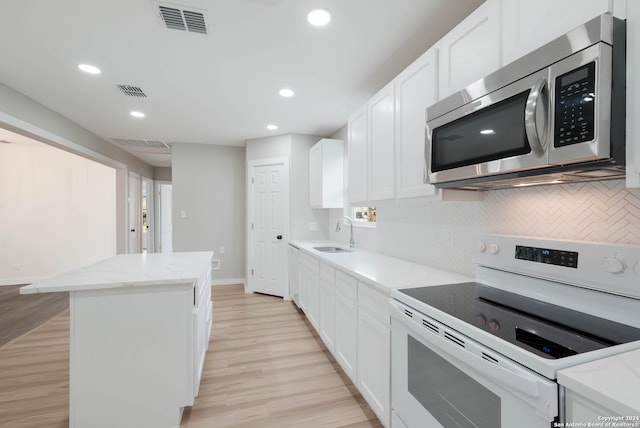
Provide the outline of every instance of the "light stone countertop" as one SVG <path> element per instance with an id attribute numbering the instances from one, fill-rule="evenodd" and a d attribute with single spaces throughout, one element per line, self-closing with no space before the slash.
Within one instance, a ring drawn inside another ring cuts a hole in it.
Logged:
<path id="1" fill-rule="evenodd" d="M 210 264 L 213 252 L 203 252 L 124 254 L 120 254 L 85 267 L 70 271 L 63 274 L 35 282 L 20 289 L 20 294 L 73 291 L 152 286 L 157 285 L 195 282 L 200 278 L 205 267 Z"/>
<path id="2" fill-rule="evenodd" d="M 560 384 L 605 408 L 611 410 L 614 414 L 601 416 L 640 416 L 640 350 L 635 350 L 558 371 L 558 378 Z"/>
<path id="3" fill-rule="evenodd" d="M 471 277 L 400 259 L 367 250 L 356 248 L 353 252 L 335 253 L 321 252 L 312 248 L 320 246 L 334 246 L 349 249 L 348 245 L 328 240 L 320 240 L 318 241 L 291 241 L 290 244 L 332 266 L 348 273 L 388 295 L 392 289 L 401 288 L 412 288 L 422 286 L 430 286 L 475 281 Z"/>

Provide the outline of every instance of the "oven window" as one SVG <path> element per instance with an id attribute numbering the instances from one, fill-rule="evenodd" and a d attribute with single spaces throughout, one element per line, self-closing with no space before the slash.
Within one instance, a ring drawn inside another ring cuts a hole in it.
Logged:
<path id="1" fill-rule="evenodd" d="M 475 380 L 412 337 L 408 335 L 408 390 L 436 420 L 445 428 L 495 428 L 501 426 L 501 403 L 500 398 Z"/>
<path id="2" fill-rule="evenodd" d="M 526 102 L 529 94 L 528 90 L 526 91 L 467 115 L 452 122 L 432 130 L 431 167 L 433 172 L 459 167 L 530 153 L 530 147 L 527 140 L 524 119 Z"/>

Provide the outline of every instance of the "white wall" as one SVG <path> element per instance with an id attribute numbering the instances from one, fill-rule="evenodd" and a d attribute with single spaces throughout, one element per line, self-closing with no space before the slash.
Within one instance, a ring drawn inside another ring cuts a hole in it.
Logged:
<path id="1" fill-rule="evenodd" d="M 546 186 L 485 192 L 483 202 L 435 202 L 431 203 L 415 201 L 390 202 L 377 206 L 377 229 L 356 228 L 357 247 L 375 250 L 394 256 L 456 272 L 474 275 L 472 255 L 479 238 L 483 233 L 509 234 L 557 239 L 567 239 L 640 245 L 640 189 L 626 189 L 623 180 L 599 182 Z M 337 233 L 330 227 L 330 238 L 344 243 L 348 243 L 348 227 Z M 335 224 L 341 210 L 331 210 L 330 224 Z M 449 245 L 448 234 L 454 239 Z"/>
<path id="2" fill-rule="evenodd" d="M 172 153 L 173 237 L 173 251 L 195 251 L 214 250 L 214 259 L 220 259 L 220 270 L 213 272 L 213 282 L 242 280 L 245 275 L 245 227 L 246 223 L 245 182 L 245 148 L 236 147 L 193 144 L 174 144 Z M 221 246 L 225 246 L 225 253 L 220 255 L 219 250 Z M 187 218 L 181 218 L 181 211 L 185 211 Z"/>
<path id="3" fill-rule="evenodd" d="M 116 253 L 116 175 L 114 169 L 44 144 L 34 143 L 29 145 L 17 144 L 0 144 L 0 285 L 27 283 L 39 278 L 55 275 L 111 256 Z"/>
<path id="4" fill-rule="evenodd" d="M 0 128 L 14 132 L 96 161 L 108 166 L 116 168 L 116 194 L 117 250 L 120 254 L 126 251 L 129 234 L 127 226 L 127 170 L 133 171 L 143 176 L 153 178 L 154 168 L 114 144 L 108 142 L 73 122 L 67 118 L 18 92 L 0 83 Z M 162 170 L 163 178 L 167 176 L 167 170 Z"/>

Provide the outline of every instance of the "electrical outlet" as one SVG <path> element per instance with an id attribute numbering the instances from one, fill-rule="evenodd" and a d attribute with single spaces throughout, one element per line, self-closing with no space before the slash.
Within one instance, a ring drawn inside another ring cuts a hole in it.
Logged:
<path id="1" fill-rule="evenodd" d="M 446 232 L 446 241 L 447 245 L 452 246 L 454 245 L 454 236 L 453 231 L 450 230 Z"/>
<path id="2" fill-rule="evenodd" d="M 187 218 L 187 211 L 185 210 L 181 210 L 180 213 L 180 218 L 183 219 Z"/>
<path id="3" fill-rule="evenodd" d="M 220 246 L 219 251 L 220 254 L 224 254 L 226 251 L 226 250 L 225 246 Z"/>
<path id="4" fill-rule="evenodd" d="M 212 259 L 212 270 L 220 270 L 220 260 L 218 259 Z"/>

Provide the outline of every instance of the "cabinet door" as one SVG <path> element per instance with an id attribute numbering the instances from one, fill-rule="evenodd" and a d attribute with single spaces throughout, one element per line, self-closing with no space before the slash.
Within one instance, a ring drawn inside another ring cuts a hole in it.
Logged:
<path id="1" fill-rule="evenodd" d="M 290 245 L 288 248 L 288 255 L 289 277 L 289 294 L 290 298 L 294 301 L 297 306 L 300 307 L 299 288 L 299 272 L 298 249 Z"/>
<path id="2" fill-rule="evenodd" d="M 320 332 L 320 336 L 329 350 L 334 354 L 335 348 L 335 333 L 336 315 L 335 311 L 336 307 L 335 298 L 335 283 L 331 283 L 321 279 L 319 288 L 320 294 L 320 312 L 319 316 Z"/>
<path id="3" fill-rule="evenodd" d="M 538 0 L 534 2 L 527 0 L 501 0 L 501 10 L 503 21 L 502 45 L 503 49 L 503 64 L 507 64 L 564 34 L 574 28 L 601 14 L 613 11 L 609 0 L 565 0 L 561 1 L 547 0 Z"/>
<path id="4" fill-rule="evenodd" d="M 426 108 L 437 101 L 437 57 L 433 48 L 421 56 L 395 79 L 396 127 L 396 175 L 397 197 L 402 198 L 434 195 L 436 191 L 435 187 L 424 182 L 427 170 L 425 160 L 425 140 Z"/>
<path id="5" fill-rule="evenodd" d="M 499 0 L 487 0 L 445 36 L 437 43 L 438 55 L 438 63 L 439 99 L 442 99 L 494 71 L 500 67 L 500 7 Z"/>
<path id="6" fill-rule="evenodd" d="M 597 423 L 602 421 L 602 416 L 609 415 L 617 415 L 618 413 L 605 408 L 598 404 L 571 390 L 567 389 L 565 401 L 566 419 L 569 422 L 576 421 L 594 424 L 589 426 L 598 426 Z"/>
<path id="7" fill-rule="evenodd" d="M 385 426 L 389 426 L 390 422 L 390 332 L 389 327 L 384 325 L 364 310 L 358 310 L 358 331 L 357 366 L 358 388 L 372 409 Z"/>
<path id="8" fill-rule="evenodd" d="M 323 203 L 322 172 L 322 162 L 323 164 L 322 147 L 320 144 L 316 144 L 310 149 L 309 156 L 309 164 L 310 204 L 311 208 L 321 208 Z"/>
<path id="9" fill-rule="evenodd" d="M 394 197 L 395 189 L 395 165 L 394 161 L 395 141 L 395 123 L 394 82 L 390 82 L 368 102 L 368 135 L 369 143 L 368 182 L 368 201 L 390 199 Z"/>
<path id="10" fill-rule="evenodd" d="M 307 307 L 308 311 L 306 313 L 312 325 L 315 327 L 316 331 L 319 331 L 319 325 L 318 321 L 319 317 L 319 282 L 318 275 L 312 272 L 309 272 L 307 278 L 307 286 L 308 296 Z"/>
<path id="11" fill-rule="evenodd" d="M 366 105 L 353 114 L 348 121 L 348 198 L 349 202 L 364 202 L 368 200 L 367 196 L 367 114 Z"/>
<path id="12" fill-rule="evenodd" d="M 336 319 L 335 354 L 336 359 L 344 371 L 354 383 L 356 383 L 357 331 L 357 307 L 355 302 L 345 297 L 339 293 L 336 293 Z"/>
<path id="13" fill-rule="evenodd" d="M 308 311 L 307 305 L 308 299 L 308 272 L 303 265 L 299 263 L 298 265 L 299 273 L 298 290 L 299 306 L 307 315 Z"/>

